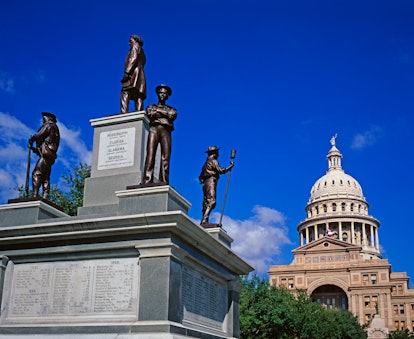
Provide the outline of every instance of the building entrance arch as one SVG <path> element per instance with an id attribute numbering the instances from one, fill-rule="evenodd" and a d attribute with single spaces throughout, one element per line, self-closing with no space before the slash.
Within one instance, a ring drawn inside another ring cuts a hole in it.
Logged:
<path id="1" fill-rule="evenodd" d="M 311 295 L 312 300 L 321 303 L 325 305 L 329 308 L 340 308 L 348 311 L 348 299 L 347 295 L 344 290 L 335 285 L 327 284 L 319 287 L 314 290 Z"/>

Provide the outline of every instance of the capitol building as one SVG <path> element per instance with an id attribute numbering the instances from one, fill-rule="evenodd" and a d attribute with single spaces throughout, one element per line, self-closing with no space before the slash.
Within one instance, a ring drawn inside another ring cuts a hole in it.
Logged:
<path id="1" fill-rule="evenodd" d="M 294 258 L 291 264 L 270 266 L 269 271 L 271 284 L 284 286 L 293 292 L 300 289 L 306 290 L 313 300 L 323 303 L 328 307 L 337 307 L 349 310 L 358 318 L 361 324 L 371 325 L 374 319 L 381 319 L 389 331 L 408 328 L 412 332 L 414 328 L 414 289 L 408 289 L 409 278 L 405 272 L 392 272 L 390 263 L 380 255 L 380 222 L 367 211 L 369 206 L 364 196 L 362 188 L 356 179 L 344 172 L 341 162 L 343 156 L 336 146 L 335 136 L 331 140 L 331 148 L 327 155 L 328 169 L 325 175 L 318 179 L 312 187 L 306 209 L 306 219 L 300 222 L 297 228 L 300 246 L 293 251 Z"/>

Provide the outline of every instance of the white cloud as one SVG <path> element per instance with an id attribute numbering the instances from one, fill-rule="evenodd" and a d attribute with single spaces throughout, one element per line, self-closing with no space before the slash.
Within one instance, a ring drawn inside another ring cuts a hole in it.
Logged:
<path id="1" fill-rule="evenodd" d="M 235 220 L 224 215 L 222 224 L 227 232 L 234 240 L 232 244 L 232 249 L 256 269 L 260 273 L 265 273 L 274 261 L 273 257 L 281 253 L 281 247 L 285 245 L 292 244 L 292 242 L 288 237 L 288 231 L 285 222 L 285 216 L 280 212 L 271 208 L 257 205 L 252 209 L 253 215 L 245 220 Z M 220 212 L 214 212 L 211 219 L 217 222 L 220 216 Z"/>
<path id="2" fill-rule="evenodd" d="M 68 160 L 64 160 L 65 166 L 69 168 L 69 164 L 77 163 L 82 162 L 89 164 L 91 163 L 92 154 L 84 142 L 81 138 L 81 131 L 79 128 L 75 129 L 71 129 L 62 123 L 58 121 L 58 125 L 60 132 L 61 136 L 60 153 L 65 153 L 65 157 L 67 156 L 67 152 L 71 153 L 71 158 L 67 157 Z"/>
<path id="3" fill-rule="evenodd" d="M 0 72 L 0 90 L 10 93 L 13 93 L 14 91 L 14 80 L 7 75 L 6 73 Z"/>
<path id="4" fill-rule="evenodd" d="M 358 133 L 358 134 L 354 136 L 351 146 L 351 148 L 356 149 L 362 149 L 375 144 L 382 136 L 382 129 L 378 126 L 372 126 L 370 129 L 362 133 Z"/>
<path id="5" fill-rule="evenodd" d="M 15 198 L 17 195 L 15 188 L 20 185 L 24 185 L 26 178 L 28 149 L 27 144 L 29 137 L 35 133 L 35 131 L 13 116 L 7 113 L 0 112 L 0 203 L 5 203 L 8 199 Z M 60 162 L 64 167 L 63 174 L 74 167 L 80 162 L 85 162 L 90 164 L 91 158 L 91 152 L 87 147 L 81 138 L 81 134 L 79 129 L 71 129 L 59 122 L 58 124 L 61 134 L 61 143 L 59 148 L 57 161 L 53 168 L 54 171 Z M 37 160 L 37 156 L 32 155 L 31 160 L 31 171 L 33 170 L 34 164 Z"/>

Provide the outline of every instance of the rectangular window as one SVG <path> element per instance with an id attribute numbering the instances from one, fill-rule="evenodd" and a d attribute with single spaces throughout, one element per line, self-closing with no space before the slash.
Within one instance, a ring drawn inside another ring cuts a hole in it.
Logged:
<path id="1" fill-rule="evenodd" d="M 370 296 L 364 296 L 364 306 L 366 307 L 370 307 L 371 305 L 371 300 Z"/>
<path id="2" fill-rule="evenodd" d="M 405 329 L 406 325 L 405 326 L 405 321 L 400 321 L 400 329 L 403 330 Z"/>
<path id="3" fill-rule="evenodd" d="M 362 278 L 363 282 L 363 285 L 367 285 L 369 280 L 369 275 L 367 274 L 363 274 L 363 280 Z"/>
<path id="4" fill-rule="evenodd" d="M 404 304 L 400 304 L 399 307 L 399 314 L 404 314 L 405 313 L 404 308 Z"/>
<path id="5" fill-rule="evenodd" d="M 411 313 L 410 311 L 411 315 L 414 315 L 414 304 L 409 305 L 411 306 L 410 309 Z"/>
<path id="6" fill-rule="evenodd" d="M 391 294 L 394 295 L 396 295 L 397 288 L 395 287 L 397 286 L 392 286 Z"/>
<path id="7" fill-rule="evenodd" d="M 294 287 L 294 280 L 293 278 L 289 278 L 288 281 L 288 287 L 289 289 L 293 289 Z"/>
<path id="8" fill-rule="evenodd" d="M 399 329 L 399 321 L 394 321 L 394 329 L 397 330 Z"/>
<path id="9" fill-rule="evenodd" d="M 371 274 L 371 284 L 375 285 L 376 283 L 377 285 L 377 275 L 375 274 Z"/>
<path id="10" fill-rule="evenodd" d="M 365 323 L 367 326 L 370 325 L 371 321 L 371 314 L 365 314 Z"/>
<path id="11" fill-rule="evenodd" d="M 281 278 L 280 283 L 281 286 L 287 287 L 287 279 L 285 278 Z"/>
<path id="12" fill-rule="evenodd" d="M 396 315 L 398 315 L 398 305 L 393 305 L 393 313 Z"/>
<path id="13" fill-rule="evenodd" d="M 371 298 L 372 303 L 372 307 L 377 307 L 378 303 L 378 296 L 372 296 L 372 300 Z"/>

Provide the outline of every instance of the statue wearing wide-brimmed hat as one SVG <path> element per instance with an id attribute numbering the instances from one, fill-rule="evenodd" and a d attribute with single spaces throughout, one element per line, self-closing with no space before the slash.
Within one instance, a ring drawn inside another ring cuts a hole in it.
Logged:
<path id="1" fill-rule="evenodd" d="M 43 186 L 43 198 L 48 199 L 50 192 L 50 182 L 51 168 L 57 157 L 57 152 L 60 141 L 60 133 L 56 123 L 57 121 L 56 117 L 53 113 L 47 112 L 42 112 L 43 119 L 43 123 L 37 132 L 37 133 L 30 137 L 28 142 L 28 146 L 33 152 L 39 156 L 39 158 L 32 173 L 32 177 L 33 197 L 38 197 L 40 186 Z M 36 147 L 32 146 L 36 142 Z"/>
<path id="2" fill-rule="evenodd" d="M 203 184 L 203 194 L 204 194 L 202 210 L 203 216 L 202 215 L 201 225 L 209 224 L 209 216 L 212 211 L 216 206 L 216 193 L 217 183 L 220 175 L 225 173 L 231 170 L 234 165 L 234 161 L 231 161 L 229 166 L 224 168 L 220 167 L 219 162 L 218 164 L 219 148 L 216 146 L 209 146 L 206 152 L 208 156 L 200 174 L 199 179 L 200 183 Z"/>

